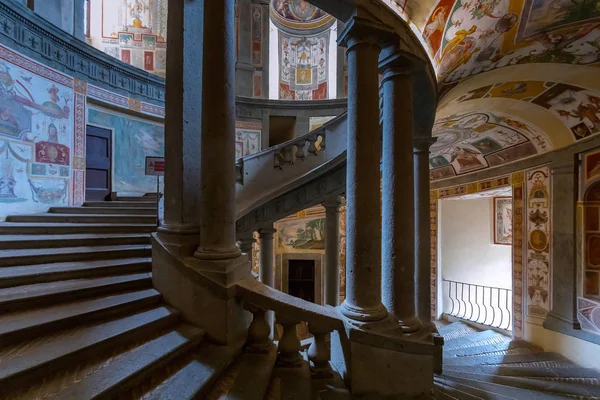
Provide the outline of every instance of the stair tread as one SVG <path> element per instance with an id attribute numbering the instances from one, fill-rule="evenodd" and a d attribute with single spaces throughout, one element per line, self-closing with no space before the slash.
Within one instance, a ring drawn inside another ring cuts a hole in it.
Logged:
<path id="1" fill-rule="evenodd" d="M 38 297 L 81 289 L 96 287 L 108 286 L 114 284 L 131 281 L 151 279 L 151 273 L 140 273 L 138 274 L 124 275 L 87 279 L 76 279 L 45 283 L 40 283 L 0 289 L 0 304 L 21 299 L 32 298 Z"/>
<path id="2" fill-rule="evenodd" d="M 128 244 L 124 245 L 92 246 L 61 247 L 57 248 L 22 249 L 10 250 L 0 250 L 0 259 L 49 255 L 72 253 L 88 253 L 112 251 L 137 250 L 147 250 L 153 247 L 149 244 Z"/>
<path id="3" fill-rule="evenodd" d="M 0 360 L 2 368 L 0 368 L 0 381 L 8 379 L 68 356 L 106 342 L 123 334 L 143 327 L 151 323 L 177 314 L 177 312 L 166 307 L 160 307 L 119 319 L 88 326 L 85 326 L 62 331 L 39 337 L 34 340 L 8 347 L 0 350 Z"/>
<path id="4" fill-rule="evenodd" d="M 180 400 L 197 398 L 202 393 L 209 389 L 222 373 L 230 364 L 233 360 L 235 355 L 235 351 L 229 347 L 223 346 L 219 346 L 206 343 L 201 345 L 184 360 L 181 367 L 173 374 L 157 385 L 145 393 L 141 398 L 145 400 L 151 399 L 162 400 Z M 137 390 L 145 390 L 143 386 Z"/>
<path id="5" fill-rule="evenodd" d="M 484 331 L 470 334 L 445 342 L 444 349 L 449 350 L 477 346 L 488 345 L 511 341 L 510 338 L 502 334 L 491 330 Z"/>
<path id="6" fill-rule="evenodd" d="M 35 275 L 54 273 L 64 271 L 82 270 L 105 267 L 142 263 L 151 263 L 151 257 L 130 257 L 128 258 L 108 259 L 50 263 L 0 268 L 0 280 L 20 276 L 37 276 Z"/>
<path id="7" fill-rule="evenodd" d="M 563 396 L 542 392 L 493 383 L 486 382 L 475 379 L 469 379 L 452 377 L 450 378 L 446 378 L 446 382 L 450 380 L 462 385 L 492 393 L 509 398 L 519 399 L 552 400 L 564 399 Z M 471 391 L 466 390 L 468 394 Z M 436 378 L 436 380 L 441 378 Z"/>
<path id="8" fill-rule="evenodd" d="M 301 367 L 291 368 L 284 368 L 274 367 L 268 391 L 267 398 L 274 398 L 290 400 L 303 400 L 311 398 L 312 388 L 312 378 L 308 362 L 303 361 Z"/>
<path id="9" fill-rule="evenodd" d="M 146 298 L 160 298 L 160 293 L 154 289 L 146 289 L 137 291 L 74 302 L 31 310 L 10 313 L 0 317 L 0 337 L 8 333 L 17 332 L 22 330 L 55 322 L 78 316 L 82 316 L 95 313 Z"/>
<path id="10" fill-rule="evenodd" d="M 479 381 L 515 387 L 528 390 L 547 392 L 558 394 L 566 394 L 584 396 L 600 396 L 600 387 L 592 385 L 583 384 L 579 382 L 575 383 L 570 383 L 521 377 L 498 376 L 494 375 L 446 371 L 443 376 L 448 376 L 453 378 L 472 379 Z"/>
<path id="11" fill-rule="evenodd" d="M 474 331 L 478 331 L 478 330 L 469 325 L 459 321 L 457 321 L 444 326 L 438 326 L 438 333 L 442 336 L 446 336 L 455 331 L 460 330 L 466 329 L 470 329 Z"/>
<path id="12" fill-rule="evenodd" d="M 448 392 L 452 393 L 459 392 L 461 397 L 452 396 L 460 400 L 464 399 L 467 400 L 475 398 L 482 399 L 487 399 L 502 400 L 506 399 L 515 400 L 515 398 L 502 395 L 476 387 L 473 387 L 454 380 L 453 379 L 436 377 L 434 380 L 434 386 L 448 393 Z M 466 393 L 466 397 L 462 395 Z"/>
<path id="13" fill-rule="evenodd" d="M 434 385 L 434 397 L 432 397 L 436 399 L 471 400 L 481 399 L 482 398 L 462 391 L 454 387 L 446 386 L 442 384 L 436 382 Z"/>
<path id="14" fill-rule="evenodd" d="M 542 352 L 542 349 L 535 346 L 524 341 L 513 341 L 509 342 L 505 342 L 488 345 L 468 347 L 464 348 L 444 350 L 444 357 L 452 358 L 457 357 L 464 357 L 477 356 L 487 354 L 493 355 L 494 353 L 503 352 L 510 354 L 511 351 L 518 350 L 527 350 L 525 352 Z"/>
<path id="15" fill-rule="evenodd" d="M 196 346 L 201 340 L 204 333 L 201 329 L 187 324 L 182 324 L 173 330 L 118 355 L 102 361 L 103 367 L 91 374 L 77 381 L 57 394 L 56 399 L 90 399 L 99 396 L 106 398 L 114 396 L 136 383 L 135 379 L 139 380 L 142 372 L 146 374 L 158 367 L 158 363 L 167 361 L 177 355 Z M 59 379 L 64 378 L 59 375 Z"/>
<path id="16" fill-rule="evenodd" d="M 588 368 L 572 368 L 558 367 L 554 368 L 544 367 L 522 367 L 510 365 L 494 366 L 485 365 L 467 366 L 457 366 L 446 366 L 443 371 L 452 371 L 476 373 L 504 376 L 535 377 L 561 377 L 584 378 L 600 378 L 600 372 L 594 369 Z"/>
<path id="17" fill-rule="evenodd" d="M 260 400 L 264 399 L 269 383 L 277 355 L 277 348 L 273 343 L 270 349 L 265 353 L 255 353 L 245 352 L 239 357 L 235 361 L 219 379 L 207 397 L 213 399 L 229 399 Z"/>
<path id="18" fill-rule="evenodd" d="M 74 213 L 49 213 L 44 213 L 23 214 L 17 215 L 10 215 L 9 217 L 13 218 L 15 217 L 19 218 L 24 217 L 33 217 L 31 216 L 40 217 L 47 217 L 51 218 L 58 217 L 130 217 L 151 218 L 154 216 L 150 215 L 128 214 L 85 214 L 85 215 Z"/>
<path id="19" fill-rule="evenodd" d="M 544 361 L 568 361 L 565 357 L 557 353 L 545 352 L 540 353 L 523 354 L 509 355 L 487 355 L 451 358 L 444 360 L 444 366 L 455 365 L 473 365 L 477 364 L 482 365 L 508 364 L 517 363 L 522 363 Z"/>
<path id="20" fill-rule="evenodd" d="M 156 224 L 142 223 L 80 223 L 58 222 L 45 222 L 41 223 L 35 222 L 0 222 L 0 227 L 11 227 L 15 228 L 22 227 L 35 227 L 44 228 L 63 227 L 67 228 L 72 227 L 80 227 L 84 226 L 95 227 L 130 227 L 134 228 L 139 227 L 146 227 L 151 226 L 156 227 Z"/>
<path id="21" fill-rule="evenodd" d="M 89 239 L 99 239 L 122 238 L 139 238 L 143 237 L 146 238 L 150 236 L 149 233 L 81 233 L 79 234 L 12 234 L 0 235 L 0 243 L 4 242 L 19 241 L 38 241 L 42 240 L 47 241 Z"/>

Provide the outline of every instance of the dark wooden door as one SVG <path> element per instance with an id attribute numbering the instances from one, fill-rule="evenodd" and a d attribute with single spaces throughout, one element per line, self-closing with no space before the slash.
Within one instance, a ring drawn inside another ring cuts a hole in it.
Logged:
<path id="1" fill-rule="evenodd" d="M 111 192 L 111 151 L 112 147 L 111 140 L 111 130 L 88 125 L 86 132 L 86 201 L 99 201 L 106 200 L 109 196 Z"/>
<path id="2" fill-rule="evenodd" d="M 288 269 L 288 293 L 293 296 L 298 297 L 311 302 L 315 302 L 315 260 L 289 260 Z"/>

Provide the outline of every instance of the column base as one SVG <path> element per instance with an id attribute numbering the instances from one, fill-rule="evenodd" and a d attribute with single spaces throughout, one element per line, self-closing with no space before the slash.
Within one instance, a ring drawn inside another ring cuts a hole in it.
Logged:
<path id="1" fill-rule="evenodd" d="M 417 316 L 411 316 L 413 317 L 405 318 L 398 318 L 398 323 L 402 332 L 405 333 L 412 333 L 418 331 L 422 328 L 423 325 L 420 320 Z"/>
<path id="2" fill-rule="evenodd" d="M 166 224 L 162 224 L 158 229 L 155 235 L 160 238 L 161 242 L 171 251 L 180 256 L 188 256 L 193 254 L 199 243 L 199 227 L 185 224 L 178 225 Z"/>
<path id="3" fill-rule="evenodd" d="M 199 247 L 194 253 L 194 257 L 200 260 L 225 260 L 234 259 L 240 257 L 242 254 L 241 250 L 236 246 L 234 248 L 226 249 L 211 249 L 203 248 Z"/>
<path id="4" fill-rule="evenodd" d="M 361 328 L 356 326 L 353 320 L 344 320 L 345 329 L 331 333 L 331 364 L 342 377 L 354 396 L 358 397 L 363 396 L 370 398 L 410 398 L 429 393 L 433 387 L 433 378 L 437 355 L 441 349 L 435 342 L 429 331 L 419 331 L 407 337 L 399 330 L 396 321 L 391 316 L 383 321 Z"/>
<path id="5" fill-rule="evenodd" d="M 245 278 L 251 277 L 250 270 L 250 263 L 247 257 L 240 257 L 228 260 L 198 260 L 189 255 L 181 256 L 171 250 L 162 240 L 161 235 L 153 235 L 152 250 L 152 278 L 154 287 L 161 293 L 165 302 L 179 310 L 184 320 L 205 330 L 208 337 L 214 342 L 225 345 L 240 345 L 244 342 L 252 315 L 245 311 L 241 300 L 236 297 L 234 287 L 236 283 Z"/>
<path id="6" fill-rule="evenodd" d="M 386 308 L 381 303 L 375 307 L 367 308 L 359 307 L 349 303 L 346 299 L 340 306 L 340 312 L 347 318 L 356 322 L 363 323 L 367 323 L 381 321 L 388 317 L 388 312 Z"/>

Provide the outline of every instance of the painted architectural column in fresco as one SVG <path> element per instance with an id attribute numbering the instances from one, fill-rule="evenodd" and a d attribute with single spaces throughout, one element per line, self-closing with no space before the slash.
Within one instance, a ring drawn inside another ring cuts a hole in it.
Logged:
<path id="1" fill-rule="evenodd" d="M 200 181 L 198 171 L 200 167 L 200 137 L 201 115 L 196 105 L 202 93 L 202 81 L 199 71 L 195 66 L 202 62 L 202 49 L 197 44 L 202 32 L 188 27 L 200 26 L 198 22 L 202 15 L 201 3 L 178 0 L 170 0 L 168 23 L 172 34 L 170 41 L 171 48 L 167 58 L 167 79 L 165 129 L 165 177 L 164 220 L 158 232 L 182 235 L 196 234 L 200 231 L 198 207 L 200 188 Z"/>
<path id="2" fill-rule="evenodd" d="M 380 50 L 378 42 L 383 32 L 370 23 L 365 23 L 358 19 L 352 19 L 341 34 L 338 42 L 347 48 L 349 71 L 348 101 L 347 170 L 347 189 L 346 193 L 347 207 L 347 239 L 346 299 L 341 306 L 341 312 L 349 319 L 366 322 L 382 320 L 388 313 L 381 301 L 381 225 L 380 204 L 380 174 L 381 142 L 379 138 L 379 102 L 378 61 Z"/>
<path id="3" fill-rule="evenodd" d="M 346 85 L 347 81 L 346 76 L 346 67 L 347 63 L 344 48 L 338 46 L 337 53 L 337 66 L 336 64 L 337 72 L 336 78 L 337 80 L 337 89 L 336 98 L 340 99 L 346 97 Z M 343 31 L 345 26 L 344 22 L 338 20 L 336 23 L 336 29 L 338 38 Z"/>
<path id="4" fill-rule="evenodd" d="M 414 243 L 415 249 L 415 265 L 417 277 L 417 305 L 418 317 L 423 324 L 429 324 L 433 329 L 435 326 L 432 322 L 432 313 L 431 306 L 432 302 L 431 249 L 430 214 L 430 189 L 429 160 L 430 148 L 437 139 L 427 136 L 415 136 L 413 142 L 414 178 L 414 225 L 415 239 Z"/>
<path id="5" fill-rule="evenodd" d="M 414 206 L 414 166 L 412 145 L 413 141 L 413 110 L 411 66 L 398 52 L 391 51 L 381 62 L 383 97 L 383 143 L 382 194 L 382 252 L 383 302 L 389 312 L 396 317 L 403 332 L 413 332 L 420 329 L 421 323 L 417 315 L 415 289 L 416 278 L 415 253 L 415 231 L 406 227 L 412 227 L 415 221 Z"/>
<path id="6" fill-rule="evenodd" d="M 333 306 L 338 306 L 339 300 L 339 283 L 340 279 L 339 258 L 339 221 L 340 217 L 339 213 L 341 204 L 340 198 L 336 197 L 323 203 L 326 212 L 325 227 L 325 267 L 324 278 L 325 304 Z"/>
<path id="7" fill-rule="evenodd" d="M 272 228 L 263 228 L 258 231 L 259 235 L 260 255 L 260 259 L 259 280 L 267 286 L 274 287 L 274 234 L 278 231 Z"/>
<path id="8" fill-rule="evenodd" d="M 201 184 L 200 205 L 201 225 L 200 244 L 194 256 L 201 259 L 232 259 L 240 256 L 241 252 L 236 243 L 235 223 L 236 219 L 235 198 L 236 173 L 235 166 L 235 51 L 234 28 L 234 0 L 204 1 L 204 29 L 203 54 L 207 55 L 202 62 L 203 86 L 202 117 L 200 178 Z M 186 57 L 186 62 L 195 62 Z"/>
<path id="9" fill-rule="evenodd" d="M 577 266 L 575 250 L 575 217 L 577 184 L 576 165 L 573 157 L 566 160 L 556 161 L 550 165 L 551 181 L 551 216 L 552 220 L 551 255 L 552 262 L 551 277 L 551 309 L 546 318 L 544 326 L 549 329 L 557 330 L 568 333 L 565 329 L 581 329 L 577 317 Z M 532 211 L 528 216 L 530 222 L 537 222 L 537 219 L 549 219 L 549 215 L 541 215 Z"/>
<path id="10" fill-rule="evenodd" d="M 236 95 L 247 97 L 253 97 L 253 82 L 254 68 L 252 63 L 251 34 L 251 25 L 252 19 L 251 4 L 251 0 L 237 0 L 238 25 L 236 75 Z"/>

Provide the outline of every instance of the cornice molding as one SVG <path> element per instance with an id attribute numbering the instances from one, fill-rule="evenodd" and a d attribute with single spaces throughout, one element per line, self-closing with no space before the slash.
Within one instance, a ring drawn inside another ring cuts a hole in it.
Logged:
<path id="1" fill-rule="evenodd" d="M 77 78 L 110 91 L 121 94 L 158 105 L 164 104 L 164 79 L 126 64 L 79 40 L 44 19 L 18 2 L 11 0 L 0 0 L 0 43 L 4 44 L 22 54 L 70 76 Z"/>

